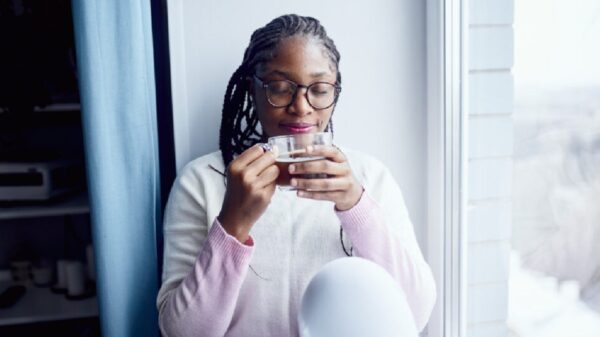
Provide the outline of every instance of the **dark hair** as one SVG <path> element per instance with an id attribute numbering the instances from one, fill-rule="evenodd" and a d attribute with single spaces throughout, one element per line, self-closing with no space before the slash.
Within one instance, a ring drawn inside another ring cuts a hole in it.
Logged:
<path id="1" fill-rule="evenodd" d="M 234 154 L 239 154 L 256 143 L 266 141 L 264 133 L 258 130 L 258 118 L 251 97 L 249 78 L 254 75 L 258 67 L 267 63 L 273 59 L 275 50 L 280 42 L 286 38 L 294 36 L 303 36 L 316 39 L 323 45 L 337 72 L 336 84 L 341 86 L 341 75 L 339 71 L 339 65 L 340 55 L 332 39 L 328 37 L 324 27 L 314 18 L 291 14 L 277 17 L 265 26 L 256 30 L 252 35 L 248 46 L 245 51 L 242 63 L 230 78 L 224 98 L 219 144 L 226 168 L 233 159 Z M 332 130 L 331 119 L 327 129 Z"/>
<path id="2" fill-rule="evenodd" d="M 252 35 L 248 46 L 245 51 L 242 63 L 230 78 L 224 98 L 219 144 L 225 166 L 227 167 L 233 159 L 234 154 L 239 154 L 256 143 L 266 141 L 265 136 L 257 127 L 259 122 L 251 96 L 250 87 L 248 79 L 255 74 L 257 68 L 273 60 L 274 53 L 279 43 L 286 38 L 294 36 L 301 36 L 315 39 L 321 43 L 331 61 L 335 66 L 337 74 L 336 79 L 336 85 L 341 85 L 341 74 L 339 70 L 340 55 L 333 41 L 327 34 L 325 29 L 316 18 L 289 14 L 276 18 L 263 27 L 256 30 Z M 340 241 L 346 255 L 352 255 L 352 248 L 348 251 L 344 244 L 342 227 L 340 229 Z M 333 132 L 331 118 L 326 129 Z"/>

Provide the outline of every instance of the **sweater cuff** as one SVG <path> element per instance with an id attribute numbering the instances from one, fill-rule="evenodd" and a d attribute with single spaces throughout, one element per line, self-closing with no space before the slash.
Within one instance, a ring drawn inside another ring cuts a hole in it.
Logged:
<path id="1" fill-rule="evenodd" d="M 378 207 L 377 203 L 368 194 L 365 189 L 362 194 L 360 199 L 356 205 L 349 209 L 344 211 L 336 211 L 336 214 L 344 227 L 350 227 L 359 231 L 371 224 L 376 216 L 376 211 Z"/>
<path id="2" fill-rule="evenodd" d="M 228 234 L 221 225 L 216 217 L 206 239 L 208 240 L 216 251 L 222 252 L 224 256 L 230 256 L 236 264 L 240 263 L 244 264 L 249 263 L 254 249 L 253 245 L 253 241 L 251 237 L 247 240 L 245 244 L 242 243 L 234 237 Z"/>

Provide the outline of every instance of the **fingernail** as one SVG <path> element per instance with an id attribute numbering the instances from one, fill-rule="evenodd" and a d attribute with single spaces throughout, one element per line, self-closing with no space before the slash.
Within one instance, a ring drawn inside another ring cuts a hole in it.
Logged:
<path id="1" fill-rule="evenodd" d="M 295 179 L 291 179 L 290 184 L 293 186 L 297 186 L 297 180 Z"/>
<path id="2" fill-rule="evenodd" d="M 272 150 L 272 146 L 271 145 L 267 143 L 262 143 L 264 144 L 260 144 L 260 146 L 263 150 L 264 153 L 268 152 Z"/>
<path id="3" fill-rule="evenodd" d="M 295 165 L 291 164 L 293 165 L 289 165 L 288 169 L 289 173 L 293 173 L 294 172 L 296 168 L 295 169 Z"/>
<path id="4" fill-rule="evenodd" d="M 306 147 L 306 151 L 307 153 L 311 153 L 313 150 L 314 149 L 312 145 L 310 145 Z"/>
<path id="5" fill-rule="evenodd" d="M 304 196 L 305 196 L 305 192 L 301 191 L 299 191 L 298 190 L 297 195 L 301 197 Z"/>

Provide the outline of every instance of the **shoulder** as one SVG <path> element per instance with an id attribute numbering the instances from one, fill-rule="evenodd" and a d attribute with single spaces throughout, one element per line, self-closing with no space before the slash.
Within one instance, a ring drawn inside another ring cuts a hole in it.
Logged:
<path id="1" fill-rule="evenodd" d="M 179 176 L 199 175 L 211 172 L 219 174 L 224 177 L 225 173 L 225 166 L 221 155 L 221 151 L 216 151 L 196 158 L 187 163 L 180 171 L 178 175 Z"/>
<path id="2" fill-rule="evenodd" d="M 194 186 L 210 184 L 212 182 L 217 182 L 222 183 L 225 176 L 225 167 L 221 155 L 221 151 L 216 151 L 211 153 L 195 158 L 182 167 L 178 173 L 175 185 L 184 186 Z"/>

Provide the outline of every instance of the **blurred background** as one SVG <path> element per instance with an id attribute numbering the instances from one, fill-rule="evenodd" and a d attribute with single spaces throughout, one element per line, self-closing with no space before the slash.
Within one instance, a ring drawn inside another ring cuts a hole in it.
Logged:
<path id="1" fill-rule="evenodd" d="M 512 247 L 508 322 L 511 336 L 600 336 L 600 194 L 600 2 L 593 0 L 521 0 L 515 2 L 515 41 L 514 159 L 512 213 Z"/>

